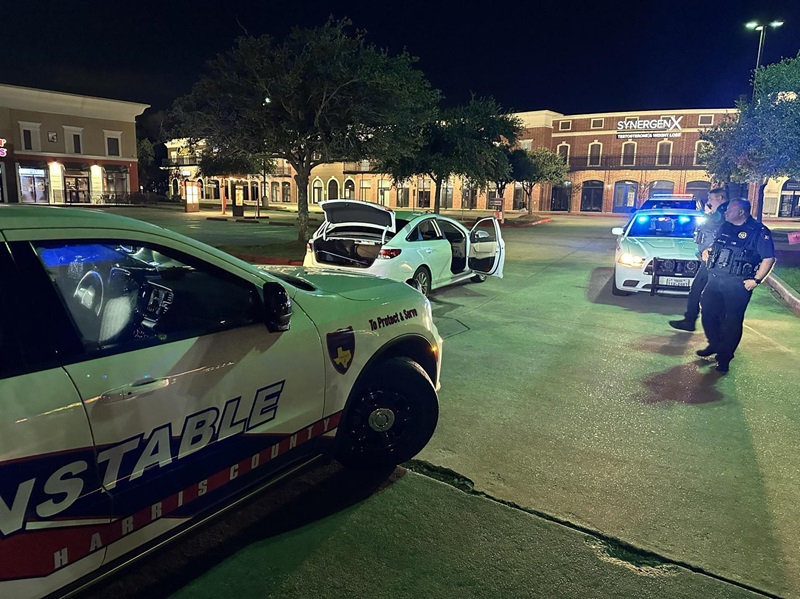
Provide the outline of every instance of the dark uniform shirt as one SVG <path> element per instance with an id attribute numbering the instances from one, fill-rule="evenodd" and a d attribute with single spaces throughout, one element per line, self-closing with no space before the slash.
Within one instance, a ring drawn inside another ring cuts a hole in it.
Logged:
<path id="1" fill-rule="evenodd" d="M 728 205 L 727 201 L 718 207 L 715 211 L 708 214 L 704 222 L 698 227 L 695 240 L 698 245 L 698 250 L 697 254 L 699 258 L 703 251 L 710 248 L 713 243 L 720 228 L 725 222 L 724 213 Z"/>
<path id="2" fill-rule="evenodd" d="M 751 217 L 741 225 L 735 225 L 726 221 L 719 228 L 716 239 L 712 245 L 708 265 L 709 273 L 721 277 L 734 277 L 742 280 L 753 278 L 761 261 L 775 256 L 773 240 L 769 229 Z"/>

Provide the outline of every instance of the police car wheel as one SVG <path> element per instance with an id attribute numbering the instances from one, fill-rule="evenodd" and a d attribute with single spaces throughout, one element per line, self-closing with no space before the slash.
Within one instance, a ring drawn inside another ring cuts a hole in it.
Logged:
<path id="1" fill-rule="evenodd" d="M 472 278 L 471 276 L 471 281 L 476 283 L 480 283 L 484 282 L 487 278 L 487 275 L 481 274 L 475 274 Z"/>
<path id="2" fill-rule="evenodd" d="M 430 270 L 424 266 L 420 266 L 415 272 L 412 278 L 416 281 L 420 291 L 424 296 L 428 296 L 431 288 L 431 277 Z"/>
<path id="3" fill-rule="evenodd" d="M 380 467 L 396 465 L 411 459 L 425 446 L 433 434 L 438 420 L 438 398 L 434 387 L 426 372 L 415 362 L 407 358 L 393 358 L 373 366 L 351 395 L 338 431 L 336 458 L 345 466 L 361 468 Z"/>

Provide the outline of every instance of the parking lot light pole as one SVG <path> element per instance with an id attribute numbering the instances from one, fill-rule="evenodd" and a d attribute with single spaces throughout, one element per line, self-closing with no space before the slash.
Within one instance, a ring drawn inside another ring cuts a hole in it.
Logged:
<path id="1" fill-rule="evenodd" d="M 756 21 L 751 21 L 745 24 L 746 28 L 760 32 L 755 71 L 759 68 L 767 27 L 767 25 L 761 25 Z M 783 21 L 773 20 L 768 26 L 775 29 L 783 25 Z M 753 97 L 755 97 L 755 80 L 754 78 L 753 89 Z"/>

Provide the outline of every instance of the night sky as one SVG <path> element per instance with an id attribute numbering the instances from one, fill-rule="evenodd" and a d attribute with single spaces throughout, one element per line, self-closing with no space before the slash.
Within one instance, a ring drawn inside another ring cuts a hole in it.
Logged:
<path id="1" fill-rule="evenodd" d="M 755 66 L 759 35 L 743 26 L 749 20 L 785 20 L 783 27 L 767 32 L 761 64 L 797 56 L 800 45 L 800 4 L 799 0 L 634 2 L 608 1 L 580 2 L 482 2 L 480 11 L 468 8 L 475 3 L 430 0 L 295 2 L 236 0 L 179 2 L 174 0 L 127 2 L 108 0 L 16 0 L 4 3 L 0 16 L 3 49 L 0 53 L 0 82 L 140 102 L 163 108 L 188 91 L 210 57 L 231 47 L 240 34 L 283 36 L 292 26 L 314 27 L 323 23 L 329 15 L 351 18 L 355 26 L 367 30 L 367 40 L 394 53 L 406 47 L 434 87 L 442 90 L 448 104 L 465 103 L 471 94 L 494 97 L 505 108 L 515 111 L 547 109 L 568 114 L 627 110 L 731 107 L 738 96 L 748 93 L 750 73 Z"/>

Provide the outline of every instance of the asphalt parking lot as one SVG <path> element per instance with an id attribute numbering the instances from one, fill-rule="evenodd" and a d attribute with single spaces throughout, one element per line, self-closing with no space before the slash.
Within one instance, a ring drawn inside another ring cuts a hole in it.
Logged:
<path id="1" fill-rule="evenodd" d="M 609 233 L 619 217 L 564 217 L 530 229 L 507 229 L 506 278 L 444 289 L 432 297 L 435 318 L 445 340 L 439 429 L 410 471 L 402 469 L 375 479 L 354 478 L 333 464 L 287 483 L 91 592 L 96 597 L 126 596 L 359 597 L 695 597 L 800 596 L 800 551 L 795 540 L 800 515 L 796 458 L 800 449 L 797 360 L 800 350 L 800 321 L 769 289 L 759 289 L 749 309 L 744 339 L 728 376 L 720 377 L 692 352 L 702 345 L 702 334 L 672 331 L 665 322 L 683 311 L 682 300 L 646 296 L 612 297 L 609 288 L 614 239 Z M 158 217 L 205 241 L 244 245 L 266 237 L 292 240 L 294 228 L 216 220 L 165 212 Z"/>

